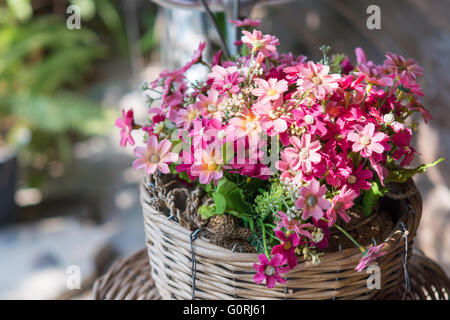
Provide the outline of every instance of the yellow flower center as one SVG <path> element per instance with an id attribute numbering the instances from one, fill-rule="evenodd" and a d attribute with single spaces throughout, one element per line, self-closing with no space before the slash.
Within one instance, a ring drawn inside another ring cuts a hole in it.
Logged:
<path id="1" fill-rule="evenodd" d="M 362 136 L 359 141 L 361 143 L 359 144 L 365 145 L 369 145 L 371 141 L 371 139 L 367 136 Z"/>
<path id="2" fill-rule="evenodd" d="M 215 171 L 217 169 L 218 165 L 215 163 L 208 163 L 207 167 L 208 171 Z"/>
<path id="3" fill-rule="evenodd" d="M 286 241 L 284 245 L 284 249 L 287 250 L 289 250 L 292 246 L 292 245 L 291 241 Z"/>
<path id="4" fill-rule="evenodd" d="M 319 85 L 322 84 L 322 80 L 321 78 L 316 76 L 317 77 L 313 77 L 312 80 L 312 81 L 315 85 Z"/>
<path id="5" fill-rule="evenodd" d="M 278 93 L 277 90 L 273 89 L 269 89 L 267 92 L 267 93 L 269 96 L 273 96 L 277 94 Z"/>
<path id="6" fill-rule="evenodd" d="M 150 162 L 156 164 L 157 162 L 158 164 L 160 160 L 160 156 L 156 154 L 152 154 L 154 155 L 151 155 L 150 160 Z"/>

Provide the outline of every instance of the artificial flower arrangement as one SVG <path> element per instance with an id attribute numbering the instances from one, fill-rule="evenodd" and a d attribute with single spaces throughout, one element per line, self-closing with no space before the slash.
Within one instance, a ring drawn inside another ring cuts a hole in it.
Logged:
<path id="1" fill-rule="evenodd" d="M 207 43 L 201 43 L 192 60 L 177 70 L 162 72 L 157 80 L 142 85 L 149 98 L 149 121 L 143 125 L 135 124 L 132 108 L 124 113 L 115 123 L 121 130 L 121 146 L 136 145 L 132 135 L 133 130 L 145 131 L 145 145 L 135 147 L 134 154 L 137 158 L 132 165 L 137 169 L 144 169 L 147 174 L 173 174 L 190 183 L 201 185 L 214 202 L 200 207 L 199 214 L 206 219 L 216 215 L 233 215 L 252 231 L 251 241 L 260 257 L 254 265 L 254 281 L 259 284 L 265 280 L 268 287 L 285 282 L 282 275 L 296 266 L 300 256 L 316 265 L 327 244 L 325 235 L 335 227 L 361 249 L 362 257 L 355 270 L 361 271 L 383 253 L 383 244 L 363 247 L 345 231 L 345 225 L 337 225 L 338 216 L 345 223 L 351 221 L 347 211 L 355 205 L 369 217 L 378 199 L 388 191 L 387 182 L 404 182 L 410 177 L 441 161 L 406 169 L 417 153 L 410 143 L 417 124 L 409 118 L 418 111 L 427 123 L 431 116 L 418 100 L 424 94 L 416 79 L 424 71 L 415 61 L 389 52 L 383 64 L 379 66 L 367 59 L 362 49 L 356 48 L 356 66 L 344 55 L 328 55 L 329 47 L 321 46 L 323 57 L 318 63 L 306 58 L 277 52 L 278 38 L 253 29 L 259 22 L 248 20 L 233 22 L 244 28 L 239 55 L 228 59 L 219 51 L 208 65 L 201 57 Z M 186 74 L 196 64 L 203 65 L 208 71 L 204 80 L 189 81 Z"/>

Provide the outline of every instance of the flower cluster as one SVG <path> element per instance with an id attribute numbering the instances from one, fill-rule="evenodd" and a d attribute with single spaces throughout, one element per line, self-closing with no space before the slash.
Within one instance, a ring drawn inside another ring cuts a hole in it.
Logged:
<path id="1" fill-rule="evenodd" d="M 415 123 L 408 120 L 413 112 L 420 112 L 426 122 L 432 117 L 419 101 L 423 91 L 415 79 L 422 74 L 422 68 L 413 60 L 387 52 L 385 60 L 380 66 L 367 59 L 362 49 L 356 48 L 356 62 L 353 66 L 349 58 L 342 55 L 327 56 L 327 49 L 322 48 L 324 56 L 318 63 L 303 57 L 278 52 L 279 39 L 256 30 L 245 32 L 238 43 L 241 47 L 240 54 L 229 61 L 223 61 L 220 51 L 209 64 L 201 58 L 206 43 L 201 44 L 191 60 L 180 68 L 173 71 L 163 71 L 155 81 L 143 85 L 143 90 L 149 94 L 149 122 L 141 126 L 134 123 L 132 111 L 125 112 L 116 123 L 121 129 L 121 145 L 134 145 L 131 131 L 140 129 L 146 132 L 146 146 L 135 148 L 135 168 L 144 168 L 148 175 L 156 172 L 171 173 L 191 183 L 201 184 L 214 200 L 214 204 L 201 207 L 200 214 L 209 217 L 216 214 L 232 214 L 252 227 L 254 249 L 260 253 L 259 260 L 255 265 L 257 284 L 265 280 L 268 287 L 284 281 L 280 275 L 294 268 L 300 256 L 314 264 L 320 263 L 321 250 L 328 246 L 329 228 L 342 228 L 335 223 L 340 219 L 346 223 L 351 219 L 346 210 L 357 204 L 369 215 L 375 200 L 386 191 L 386 182 L 402 182 L 417 172 L 422 172 L 426 166 L 405 170 L 417 152 L 410 144 Z M 361 247 L 364 257 L 356 269 L 360 270 L 375 258 L 383 254 L 381 245 L 366 249 Z M 185 72 L 199 62 L 209 69 L 202 79 L 190 82 Z M 252 27 L 258 24 L 244 20 L 239 26 Z"/>

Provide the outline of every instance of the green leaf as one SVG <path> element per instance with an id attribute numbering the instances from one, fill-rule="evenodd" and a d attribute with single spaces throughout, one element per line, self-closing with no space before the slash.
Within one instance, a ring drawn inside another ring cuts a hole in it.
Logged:
<path id="1" fill-rule="evenodd" d="M 375 182 L 372 182 L 372 188 L 364 192 L 363 201 L 363 208 L 362 208 L 367 218 L 372 212 L 372 210 L 379 198 L 383 196 L 388 190 L 387 188 L 380 188 L 377 182 L 373 181 Z"/>
<path id="2" fill-rule="evenodd" d="M 208 205 L 203 205 L 199 207 L 198 211 L 200 215 L 203 219 L 208 219 L 212 217 L 213 216 L 218 214 L 216 211 L 215 205 L 207 206 Z"/>
<path id="3" fill-rule="evenodd" d="M 224 195 L 220 193 L 214 193 L 213 196 L 214 201 L 216 209 L 215 212 L 220 214 L 224 213 L 227 207 L 227 201 Z"/>
<path id="4" fill-rule="evenodd" d="M 412 177 L 416 175 L 418 173 L 423 173 L 427 170 L 426 169 L 434 166 L 443 161 L 444 161 L 444 158 L 439 158 L 439 159 L 432 163 L 427 164 L 423 164 L 415 168 L 407 169 L 403 168 L 393 169 L 390 170 L 389 175 L 387 181 L 392 182 L 404 183 L 407 179 Z"/>

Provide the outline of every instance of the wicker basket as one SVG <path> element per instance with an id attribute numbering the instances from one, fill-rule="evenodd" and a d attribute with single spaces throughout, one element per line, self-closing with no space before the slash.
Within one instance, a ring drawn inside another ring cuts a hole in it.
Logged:
<path id="1" fill-rule="evenodd" d="M 398 222 L 385 243 L 387 254 L 377 260 L 381 273 L 381 289 L 370 290 L 367 286 L 368 273 L 354 271 L 362 255 L 357 247 L 323 255 L 319 266 L 314 266 L 309 262 L 302 261 L 292 270 L 284 275 L 287 281 L 285 285 L 277 284 L 272 290 L 253 282 L 254 271 L 253 265 L 257 260 L 257 255 L 253 253 L 242 253 L 214 244 L 209 237 L 214 234 L 206 223 L 202 224 L 193 218 L 193 213 L 204 200 L 199 190 L 179 186 L 175 180 L 163 183 L 162 179 L 157 177 L 146 177 L 141 187 L 141 200 L 143 211 L 149 261 L 152 269 L 152 277 L 162 299 L 346 299 L 399 299 L 398 290 L 405 282 L 405 272 L 411 252 L 413 242 L 421 217 L 422 203 L 420 195 L 411 179 L 408 184 L 409 191 L 403 190 L 403 196 L 390 195 L 397 199 L 390 204 L 392 214 Z M 240 248 L 242 243 L 237 241 L 233 249 Z"/>

